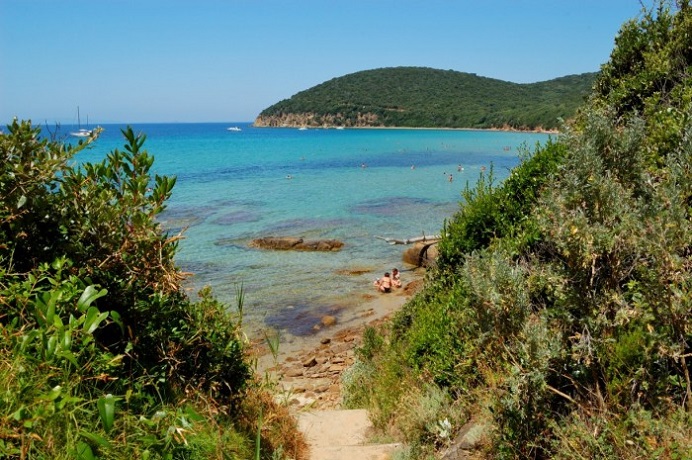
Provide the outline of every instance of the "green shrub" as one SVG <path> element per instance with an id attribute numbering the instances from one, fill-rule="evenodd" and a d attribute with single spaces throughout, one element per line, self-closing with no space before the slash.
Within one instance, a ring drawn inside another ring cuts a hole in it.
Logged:
<path id="1" fill-rule="evenodd" d="M 625 24 L 593 96 L 558 139 L 522 162 L 504 183 L 495 187 L 491 175 L 481 178 L 475 189 L 466 191 L 459 211 L 445 226 L 438 264 L 427 276 L 425 288 L 394 317 L 390 341 L 370 361 L 375 368 L 369 370 L 372 408 L 380 401 L 394 369 L 415 385 L 388 395 L 387 403 L 419 407 L 411 401 L 426 400 L 426 387 L 434 383 L 456 398 L 455 403 L 482 416 L 491 407 L 492 438 L 484 453 L 493 458 L 689 458 L 689 421 L 692 393 L 689 365 L 692 340 L 692 249 L 692 123 L 689 116 L 692 100 L 688 70 L 692 64 L 690 33 L 692 9 L 686 0 L 675 7 L 661 1 L 658 10 L 644 13 L 641 21 Z M 389 410 L 382 426 L 397 426 L 397 415 Z M 415 452 L 427 452 L 425 446 L 413 445 Z"/>
<path id="2" fill-rule="evenodd" d="M 680 142 L 683 129 L 689 118 L 690 109 L 689 66 L 692 61 L 692 40 L 688 32 L 692 26 L 692 18 L 689 12 L 689 1 L 676 2 L 679 9 L 676 13 L 670 2 L 659 0 L 656 7 L 648 11 L 644 10 L 639 20 L 630 20 L 623 25 L 615 41 L 615 47 L 608 62 L 602 66 L 590 104 L 598 108 L 608 107 L 614 111 L 615 117 L 626 123 L 631 118 L 641 115 L 645 117 L 646 145 L 648 149 L 648 162 L 659 167 L 663 158 Z"/>
<path id="3" fill-rule="evenodd" d="M 537 146 L 533 152 L 524 151 L 519 165 L 512 170 L 509 176 L 501 185 L 495 186 L 492 167 L 487 177 L 483 172 L 473 189 L 467 187 L 463 192 L 464 200 L 460 209 L 444 227 L 442 232 L 443 238 L 439 245 L 440 253 L 438 264 L 441 270 L 452 269 L 462 263 L 463 255 L 488 246 L 493 242 L 506 237 L 506 241 L 511 241 L 512 251 L 518 251 L 539 241 L 540 235 L 537 225 L 531 215 L 531 211 L 536 205 L 541 192 L 555 173 L 565 154 L 564 144 L 550 141 L 544 146 Z"/>
<path id="4" fill-rule="evenodd" d="M 512 347 L 508 359 L 511 367 L 505 378 L 503 387 L 495 407 L 495 416 L 498 426 L 496 446 L 500 458 L 550 458 L 549 432 L 550 417 L 557 412 L 561 412 L 560 407 L 570 400 L 560 399 L 562 392 L 552 387 L 551 382 L 553 370 L 561 360 L 562 348 L 561 334 L 550 329 L 545 319 L 538 316 L 532 316 L 525 324 L 516 346 Z"/>
<path id="5" fill-rule="evenodd" d="M 344 408 L 349 409 L 355 409 L 367 407 L 369 405 L 372 396 L 369 390 L 368 383 L 372 382 L 374 374 L 377 370 L 374 364 L 371 362 L 361 360 L 357 360 L 341 374 L 341 390 L 342 394 L 341 403 Z"/>
<path id="6" fill-rule="evenodd" d="M 574 413 L 558 421 L 559 425 L 554 427 L 555 435 L 553 441 L 552 458 L 563 460 L 634 458 L 650 458 L 678 460 L 687 459 L 692 448 L 692 438 L 690 413 L 683 410 L 675 410 L 663 417 L 654 415 L 650 412 L 635 407 L 622 414 L 599 413 L 597 417 Z"/>
<path id="7" fill-rule="evenodd" d="M 123 153 L 115 149 L 100 163 L 69 167 L 67 161 L 96 138 L 71 146 L 40 138 L 40 130 L 16 119 L 0 139 L 0 340 L 0 455 L 4 458 L 251 458 L 256 430 L 260 404 L 252 407 L 247 397 L 251 384 L 252 373 L 245 355 L 240 317 L 234 316 L 205 289 L 193 303 L 179 286 L 183 276 L 174 265 L 178 237 L 165 234 L 156 219 L 172 192 L 175 179 L 150 175 L 153 159 L 143 148 L 144 136 L 135 136 L 130 128 L 123 131 L 126 142 Z M 269 417 L 260 429 L 281 431 L 267 438 L 262 448 L 263 456 L 282 452 L 284 440 L 291 456 L 301 457 L 304 446 L 287 414 L 268 404 Z"/>

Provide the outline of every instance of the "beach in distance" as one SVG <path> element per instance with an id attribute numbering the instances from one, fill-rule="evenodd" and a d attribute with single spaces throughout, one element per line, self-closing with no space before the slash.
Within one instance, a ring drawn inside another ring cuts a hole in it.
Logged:
<path id="1" fill-rule="evenodd" d="M 377 294 L 372 287 L 373 280 L 394 267 L 400 267 L 404 283 L 419 275 L 400 263 L 404 246 L 387 244 L 382 238 L 404 239 L 440 233 L 444 220 L 457 211 L 464 187 L 473 185 L 483 169 L 487 175 L 492 165 L 496 179 L 501 181 L 518 162 L 519 149 L 524 146 L 530 150 L 550 137 L 544 133 L 463 130 L 254 128 L 250 123 L 202 123 L 194 124 L 152 124 L 132 125 L 136 132 L 147 134 L 146 150 L 155 157 L 154 173 L 178 177 L 167 209 L 159 219 L 171 233 L 185 230 L 176 261 L 183 271 L 192 273 L 186 284 L 191 294 L 208 284 L 219 299 L 234 309 L 239 289 L 244 293 L 244 321 L 248 335 L 260 335 L 267 329 L 279 330 L 284 337 L 311 335 L 323 316 L 330 315 L 343 322 L 352 317 L 361 306 Z M 275 251 L 250 247 L 251 240 L 271 236 L 301 237 L 306 240 L 333 239 L 345 243 L 339 252 Z M 104 125 L 105 130 L 94 146 L 78 154 L 76 161 L 98 161 L 124 144 L 119 125 Z"/>

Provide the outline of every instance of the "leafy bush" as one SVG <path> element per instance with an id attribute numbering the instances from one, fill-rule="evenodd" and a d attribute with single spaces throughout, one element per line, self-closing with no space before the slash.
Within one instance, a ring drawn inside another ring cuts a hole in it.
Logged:
<path id="1" fill-rule="evenodd" d="M 689 359 L 692 348 L 692 245 L 692 123 L 689 116 L 692 102 L 688 70 L 692 65 L 689 37 L 692 8 L 685 0 L 676 9 L 661 1 L 655 11 L 645 11 L 640 21 L 625 24 L 609 62 L 605 65 L 594 94 L 556 141 L 538 149 L 500 186 L 493 185 L 492 176 L 482 177 L 475 189 L 466 191 L 459 212 L 445 226 L 438 264 L 428 275 L 425 288 L 395 316 L 386 346 L 369 359 L 371 383 L 362 391 L 370 408 L 383 402 L 384 378 L 394 369 L 417 386 L 397 392 L 391 407 L 421 397 L 426 386 L 436 384 L 458 400 L 453 402 L 492 424 L 483 452 L 493 458 L 687 458 L 691 449 L 689 423 L 692 399 Z M 389 410 L 377 426 L 397 426 L 399 414 Z"/>
<path id="2" fill-rule="evenodd" d="M 72 146 L 40 138 L 40 130 L 16 119 L 0 139 L 0 355 L 0 456 L 6 458 L 251 458 L 261 408 L 242 397 L 263 391 L 252 388 L 252 375 L 245 353 L 239 321 L 205 289 L 193 303 L 179 286 L 183 277 L 173 261 L 180 235 L 170 236 L 163 231 L 156 219 L 170 196 L 176 179 L 150 175 L 153 159 L 143 148 L 144 136 L 136 136 L 130 128 L 123 131 L 126 142 L 124 151 L 113 150 L 102 162 L 69 167 L 68 161 L 95 139 Z M 304 444 L 288 414 L 269 404 L 266 411 L 273 416 L 259 428 L 270 430 L 283 423 L 282 435 L 265 437 L 263 456 L 283 450 L 298 459 L 303 454 Z"/>
<path id="3" fill-rule="evenodd" d="M 615 41 L 616 45 L 607 63 L 603 65 L 592 96 L 591 104 L 598 108 L 609 107 L 617 117 L 626 120 L 643 114 L 645 121 L 646 144 L 649 148 L 649 161 L 661 167 L 661 158 L 679 143 L 686 124 L 689 118 L 692 90 L 690 86 L 688 71 L 691 59 L 692 39 L 687 32 L 692 26 L 692 18 L 689 13 L 689 1 L 680 1 L 677 14 L 668 6 L 669 2 L 661 0 L 655 9 L 644 11 L 639 21 L 631 20 L 624 24 Z"/>
<path id="4" fill-rule="evenodd" d="M 563 144 L 551 140 L 544 146 L 538 147 L 531 153 L 524 151 L 520 164 L 512 170 L 508 178 L 500 186 L 495 186 L 492 167 L 487 176 L 482 173 L 473 189 L 467 187 L 463 192 L 462 207 L 444 227 L 442 234 L 443 238 L 439 245 L 440 253 L 438 265 L 441 270 L 453 269 L 463 261 L 464 254 L 489 246 L 493 241 L 509 236 L 516 251 L 541 239 L 536 224 L 530 212 L 536 205 L 541 192 L 553 177 L 565 153 L 565 148 Z"/>

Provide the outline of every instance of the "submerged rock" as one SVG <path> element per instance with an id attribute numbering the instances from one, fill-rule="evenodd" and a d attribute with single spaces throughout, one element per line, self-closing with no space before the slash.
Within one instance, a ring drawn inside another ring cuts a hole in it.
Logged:
<path id="1" fill-rule="evenodd" d="M 306 241 L 299 237 L 294 237 L 284 236 L 282 237 L 266 237 L 255 239 L 250 242 L 250 247 L 275 250 L 291 250 L 314 251 L 330 252 L 331 251 L 339 251 L 344 245 L 342 241 L 331 239 Z"/>
<path id="2" fill-rule="evenodd" d="M 335 317 L 330 315 L 326 315 L 321 318 L 321 324 L 326 327 L 330 327 L 335 325 L 337 321 Z"/>

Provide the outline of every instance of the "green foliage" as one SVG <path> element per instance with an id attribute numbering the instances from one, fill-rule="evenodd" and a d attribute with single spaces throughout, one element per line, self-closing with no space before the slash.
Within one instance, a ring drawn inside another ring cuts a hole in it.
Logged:
<path id="1" fill-rule="evenodd" d="M 449 419 L 458 420 L 463 415 L 456 413 L 452 404 L 453 400 L 445 389 L 441 389 L 435 385 L 424 385 L 419 392 L 408 395 L 407 403 L 400 407 L 400 415 L 398 419 L 397 428 L 404 440 L 410 443 L 431 443 L 440 446 L 445 445 L 449 442 L 453 428 L 450 423 Z"/>
<path id="2" fill-rule="evenodd" d="M 688 348 L 689 331 L 684 324 L 689 320 L 688 292 L 689 283 L 677 277 L 688 271 L 689 245 L 691 231 L 688 199 L 691 193 L 689 168 L 686 172 L 679 168 L 690 160 L 690 145 L 683 145 L 667 155 L 664 179 L 659 180 L 647 173 L 636 174 L 637 168 L 618 169 L 619 160 L 611 163 L 607 159 L 615 152 L 631 154 L 636 165 L 644 162 L 648 151 L 636 140 L 641 123 L 633 121 L 631 127 L 602 136 L 604 125 L 602 119 L 585 126 L 592 136 L 573 138 L 570 156 L 558 188 L 546 196 L 544 225 L 556 256 L 562 263 L 562 275 L 570 284 L 566 309 L 572 317 L 564 328 L 580 340 L 574 346 L 574 357 L 584 365 L 585 373 L 571 377 L 588 388 L 593 384 L 587 380 L 595 377 L 604 382 L 611 403 L 659 405 L 659 398 L 674 397 L 677 401 L 685 395 L 669 383 L 684 377 L 686 365 L 677 358 Z M 594 138 L 608 141 L 591 143 Z"/>
<path id="3" fill-rule="evenodd" d="M 373 375 L 377 370 L 375 366 L 371 363 L 363 360 L 357 360 L 354 364 L 344 371 L 341 376 L 341 386 L 343 390 L 342 406 L 347 409 L 354 409 L 364 407 L 370 402 L 372 396 L 367 385 L 374 380 Z"/>
<path id="4" fill-rule="evenodd" d="M 690 413 L 682 410 L 674 411 L 663 417 L 654 415 L 648 411 L 634 408 L 623 414 L 611 414 L 603 413 L 596 417 L 589 417 L 573 413 L 561 420 L 558 426 L 553 427 L 555 434 L 552 451 L 554 459 L 565 460 L 631 458 L 656 458 L 680 460 L 689 458 L 689 442 L 692 424 Z"/>
<path id="5" fill-rule="evenodd" d="M 457 357 L 462 346 L 456 340 L 456 306 L 452 297 L 448 302 L 440 306 L 440 310 L 433 312 L 429 311 L 429 304 L 425 303 L 416 304 L 415 300 L 405 311 L 415 311 L 415 319 L 407 318 L 415 326 L 410 329 L 406 337 L 407 343 L 402 357 L 407 361 L 408 365 L 421 372 L 429 372 L 436 382 L 441 385 L 447 385 L 454 379 L 455 369 L 458 364 Z"/>
<path id="6" fill-rule="evenodd" d="M 442 233 L 443 238 L 439 245 L 440 254 L 438 264 L 441 270 L 454 270 L 463 260 L 464 254 L 487 247 L 494 241 L 506 237 L 513 237 L 510 241 L 516 251 L 526 246 L 536 243 L 541 237 L 531 212 L 545 186 L 550 182 L 565 154 L 565 145 L 551 140 L 545 146 L 536 148 L 533 153 L 523 152 L 521 163 L 513 169 L 508 178 L 500 186 L 495 186 L 492 167 L 488 175 L 481 174 L 474 188 L 467 187 L 463 192 L 463 206 L 445 225 Z"/>
<path id="7" fill-rule="evenodd" d="M 648 160 L 660 166 L 661 158 L 677 144 L 689 117 L 692 101 L 690 85 L 689 68 L 692 58 L 692 38 L 688 32 L 692 27 L 692 19 L 688 11 L 689 5 L 687 1 L 678 2 L 680 10 L 676 15 L 665 0 L 660 0 L 656 8 L 649 11 L 643 11 L 640 20 L 631 20 L 624 24 L 616 39 L 616 45 L 608 62 L 602 68 L 590 103 L 597 107 L 608 107 L 624 122 L 638 115 L 644 115 L 646 142 L 650 149 Z"/>
<path id="8" fill-rule="evenodd" d="M 558 127 L 559 119 L 571 118 L 588 93 L 597 74 L 591 73 L 568 76 L 534 84 L 517 84 L 461 72 L 411 67 L 398 67 L 363 71 L 336 78 L 299 93 L 262 111 L 259 120 L 275 118 L 274 122 L 280 125 L 293 115 L 303 116 L 309 125 L 379 126 L 477 128 L 553 129 Z"/>
<path id="9" fill-rule="evenodd" d="M 384 340 L 373 327 L 366 327 L 363 333 L 362 344 L 356 351 L 359 357 L 365 360 L 370 360 L 377 352 L 381 351 L 384 344 Z"/>
<path id="10" fill-rule="evenodd" d="M 551 390 L 556 391 L 549 385 L 553 367 L 560 362 L 561 353 L 560 332 L 550 331 L 547 319 L 533 315 L 523 322 L 523 328 L 516 340 L 516 345 L 510 348 L 508 359 L 510 364 L 495 409 L 498 414 L 497 421 L 499 428 L 497 435 L 497 449 L 501 458 L 530 458 L 551 457 L 547 438 L 542 435 L 547 433 L 551 413 L 547 409 L 557 410 L 561 407 L 558 398 Z"/>
<path id="11" fill-rule="evenodd" d="M 56 175 L 66 167 L 66 162 L 87 144 L 74 148 L 69 148 L 40 138 L 40 128 L 33 128 L 30 123 L 14 121 L 7 128 L 8 133 L 0 138 L 0 258 L 18 264 L 20 271 L 23 266 L 32 267 L 41 261 L 46 261 L 42 254 L 51 246 L 53 241 L 59 240 L 56 218 L 51 212 L 57 186 Z"/>
<path id="12" fill-rule="evenodd" d="M 154 159 L 143 148 L 145 137 L 124 129 L 125 151 L 114 150 L 101 162 L 68 167 L 68 160 L 96 138 L 75 147 L 41 139 L 37 128 L 16 119 L 0 139 L 0 272 L 0 455 L 5 458 L 250 458 L 254 428 L 239 427 L 237 408 L 248 418 L 256 415 L 243 399 L 252 375 L 245 354 L 239 318 L 231 314 L 205 289 L 193 303 L 180 287 L 182 276 L 173 262 L 179 237 L 165 234 L 156 219 L 172 192 L 176 179 L 150 174 Z M 264 456 L 281 449 L 280 437 L 261 451 Z M 265 424 L 271 427 L 286 414 Z"/>
<path id="13" fill-rule="evenodd" d="M 424 289 L 396 315 L 383 349 L 365 355 L 370 383 L 361 383 L 361 402 L 371 408 L 414 406 L 428 385 L 435 384 L 457 398 L 455 402 L 493 425 L 486 437 L 484 451 L 491 458 L 687 458 L 692 448 L 689 425 L 692 395 L 689 360 L 692 349 L 692 249 L 692 123 L 689 118 L 692 53 L 689 41 L 692 7 L 682 1 L 676 10 L 665 3 L 624 26 L 609 63 L 605 65 L 595 93 L 557 140 L 539 148 L 519 165 L 505 183 L 495 186 L 492 173 L 466 192 L 459 211 L 445 226 L 438 266 L 429 273 Z M 418 385 L 383 396 L 393 372 Z M 402 421 L 396 411 L 380 411 L 377 427 L 398 426 Z"/>
<path id="14" fill-rule="evenodd" d="M 155 218 L 165 207 L 165 202 L 170 196 L 176 179 L 150 175 L 153 158 L 143 148 L 144 135 L 136 136 L 129 127 L 123 134 L 127 142 L 124 153 L 116 150 L 99 163 L 87 163 L 80 167 L 71 167 L 64 171 L 55 197 L 56 203 L 53 214 L 59 217 L 58 226 L 61 236 L 51 249 L 59 254 L 69 254 L 75 264 L 84 268 L 86 275 L 111 293 L 112 308 L 120 313 L 130 325 L 146 324 L 149 313 L 136 308 L 139 299 L 147 300 L 154 292 L 161 292 L 175 298 L 181 277 L 174 265 L 173 256 L 177 248 L 176 239 L 164 234 Z"/>

